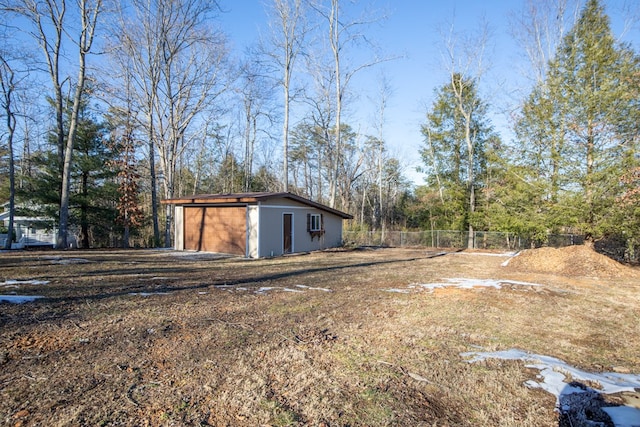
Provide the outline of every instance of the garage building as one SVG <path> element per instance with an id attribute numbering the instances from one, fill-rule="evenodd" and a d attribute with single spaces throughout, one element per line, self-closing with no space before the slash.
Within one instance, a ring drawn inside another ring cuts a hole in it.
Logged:
<path id="1" fill-rule="evenodd" d="M 351 215 L 290 193 L 261 192 L 263 193 L 250 193 L 199 195 L 163 200 L 162 203 L 175 205 L 175 237 L 174 246 L 176 250 L 187 250 L 226 253 L 253 258 L 276 256 L 290 253 L 311 251 L 340 246 L 342 242 L 342 224 L 344 219 L 352 219 Z"/>

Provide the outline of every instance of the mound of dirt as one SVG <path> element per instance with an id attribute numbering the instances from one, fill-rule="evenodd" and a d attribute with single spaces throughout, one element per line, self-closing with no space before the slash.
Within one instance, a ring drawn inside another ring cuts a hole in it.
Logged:
<path id="1" fill-rule="evenodd" d="M 632 269 L 604 255 L 600 254 L 588 246 L 582 245 L 575 245 L 561 248 L 543 248 L 526 250 L 510 260 L 508 264 L 509 268 L 523 271 L 555 274 L 567 276 L 602 277 L 612 278 L 633 275 Z"/>

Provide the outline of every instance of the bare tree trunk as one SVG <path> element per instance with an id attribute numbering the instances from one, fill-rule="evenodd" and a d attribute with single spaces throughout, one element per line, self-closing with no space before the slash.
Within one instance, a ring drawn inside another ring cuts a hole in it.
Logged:
<path id="1" fill-rule="evenodd" d="M 130 226 L 125 222 L 124 228 L 123 233 L 123 239 L 122 246 L 125 250 L 126 249 L 130 248 Z M 125 217 L 125 221 L 127 220 L 126 215 Z"/>
<path id="2" fill-rule="evenodd" d="M 285 94 L 284 110 L 283 133 L 283 170 L 282 174 L 283 186 L 283 191 L 288 193 L 289 189 L 289 169 L 288 160 L 289 132 L 289 108 L 290 104 L 289 97 L 289 87 L 287 82 L 284 90 Z"/>
<path id="3" fill-rule="evenodd" d="M 282 130 L 283 146 L 283 170 L 282 175 L 283 191 L 289 192 L 289 163 L 288 159 L 289 145 L 290 107 L 292 98 L 291 91 L 291 82 L 296 58 L 302 47 L 306 31 L 304 17 L 303 1 L 299 0 L 273 0 L 274 23 L 277 28 L 272 35 L 271 43 L 275 49 L 271 56 L 282 72 L 282 77 L 280 81 L 283 91 L 283 101 L 284 113 Z"/>
<path id="4" fill-rule="evenodd" d="M 342 65 L 341 59 L 345 54 L 345 48 L 360 39 L 367 40 L 363 34 L 357 32 L 357 28 L 379 20 L 380 19 L 370 20 L 366 19 L 347 22 L 343 22 L 340 16 L 340 0 L 331 0 L 328 10 L 323 10 L 318 6 L 314 6 L 315 10 L 326 19 L 329 27 L 329 37 L 328 42 L 332 53 L 335 94 L 335 120 L 333 156 L 329 172 L 329 207 L 335 207 L 338 188 L 338 177 L 341 172 L 343 157 L 343 144 L 341 132 L 343 107 L 345 91 L 354 75 L 361 70 L 391 59 L 392 58 L 376 58 L 370 62 L 366 62 L 353 68 L 346 69 Z"/>
<path id="5" fill-rule="evenodd" d="M 7 140 L 7 144 L 9 165 L 9 212 L 7 238 L 4 247 L 6 250 L 11 249 L 14 235 L 13 226 L 14 228 L 15 202 L 15 176 L 14 159 L 13 142 L 16 125 L 15 113 L 12 107 L 13 94 L 15 87 L 15 73 L 3 56 L 0 56 L 0 86 L 2 90 L 2 104 L 4 112 L 6 116 Z"/>
<path id="6" fill-rule="evenodd" d="M 434 148 L 433 147 L 433 143 L 431 135 L 431 130 L 428 126 L 424 126 L 427 133 L 427 141 L 429 152 L 431 156 L 432 160 L 432 166 L 434 170 L 434 173 L 438 187 L 438 192 L 441 204 L 444 205 L 445 201 L 444 200 L 444 189 L 441 181 L 438 162 L 436 161 Z"/>
<path id="7" fill-rule="evenodd" d="M 80 225 L 81 229 L 80 233 L 81 247 L 86 249 L 90 247 L 89 227 L 88 216 L 88 206 L 83 204 L 80 209 Z M 81 190 L 85 200 L 87 200 L 88 186 L 88 173 L 83 173 L 81 180 Z"/>
<path id="8" fill-rule="evenodd" d="M 585 188 L 585 199 L 587 206 L 587 216 L 586 220 L 587 226 L 587 231 L 585 237 L 585 243 L 588 245 L 593 246 L 595 220 L 594 197 L 594 165 L 595 139 L 593 127 L 592 123 L 588 123 L 586 143 L 586 165 Z"/>
<path id="9" fill-rule="evenodd" d="M 165 213 L 165 233 L 164 240 L 166 249 L 167 248 L 171 247 L 171 234 L 172 218 L 173 218 L 172 214 L 173 212 L 172 207 L 173 205 L 168 204 L 164 207 L 166 208 Z"/>
<path id="10" fill-rule="evenodd" d="M 474 237 L 473 216 L 476 208 L 475 197 L 475 178 L 474 174 L 475 154 L 475 144 L 472 138 L 471 133 L 472 115 L 474 106 L 465 106 L 465 96 L 466 88 L 462 76 L 455 78 L 456 74 L 451 74 L 451 84 L 458 103 L 458 107 L 464 121 L 464 129 L 465 141 L 467 149 L 467 181 L 468 203 L 469 217 L 468 222 L 468 237 L 467 245 L 468 249 L 474 249 Z"/>
<path id="11" fill-rule="evenodd" d="M 462 48 L 462 55 L 456 52 L 456 41 L 452 26 L 446 43 L 446 47 L 450 62 L 449 67 L 450 84 L 457 103 L 457 107 L 462 117 L 464 126 L 464 137 L 467 150 L 467 177 L 466 184 L 468 196 L 468 232 L 467 247 L 471 250 L 474 246 L 474 229 L 473 225 L 476 206 L 475 191 L 476 179 L 474 175 L 476 156 L 475 148 L 477 143 L 476 138 L 471 129 L 478 100 L 466 100 L 469 87 L 479 79 L 484 70 L 483 59 L 488 37 L 488 30 L 484 22 L 481 28 L 480 36 L 474 40 L 474 46 L 467 45 Z"/>
<path id="12" fill-rule="evenodd" d="M 329 15 L 330 44 L 333 55 L 335 79 L 336 103 L 335 134 L 335 147 L 333 159 L 329 177 L 329 206 L 334 208 L 336 199 L 338 171 L 340 163 L 340 158 L 342 154 L 341 139 L 341 129 L 342 99 L 343 89 L 342 85 L 340 61 L 341 57 L 340 50 L 339 6 L 339 0 L 331 0 L 331 9 Z"/>
<path id="13" fill-rule="evenodd" d="M 252 172 L 253 154 L 255 138 L 252 135 L 252 130 L 254 130 L 255 123 L 255 119 L 252 120 L 252 114 L 250 104 L 245 106 L 246 109 L 245 114 L 245 145 L 244 168 L 243 191 L 246 192 L 250 191 L 252 178 Z"/>
<path id="14" fill-rule="evenodd" d="M 64 171 L 65 143 L 65 133 L 63 117 L 64 111 L 64 101 L 62 93 L 62 83 L 60 77 L 60 60 L 62 40 L 65 30 L 66 0 L 52 0 L 45 2 L 37 2 L 31 1 L 17 2 L 13 5 L 6 8 L 7 11 L 15 13 L 26 18 L 36 29 L 30 33 L 36 40 L 43 52 L 48 72 L 52 82 L 52 89 L 54 93 L 54 103 L 56 123 L 56 140 L 59 178 L 63 179 Z M 58 189 L 61 195 L 60 206 L 62 208 L 62 200 L 63 186 L 61 181 Z M 66 223 L 64 229 L 66 230 Z"/>
<path id="15" fill-rule="evenodd" d="M 155 133 L 151 124 L 150 123 L 149 132 L 149 139 L 148 143 L 149 157 L 150 179 L 151 201 L 152 214 L 153 232 L 153 247 L 160 247 L 160 233 L 158 215 L 158 206 L 157 183 L 155 160 Z"/>
<path id="16" fill-rule="evenodd" d="M 379 198 L 381 218 L 381 237 L 384 242 L 389 210 L 388 206 L 390 191 L 387 191 L 386 197 L 384 197 L 383 187 L 384 171 L 383 167 L 385 147 L 384 133 L 386 108 L 388 100 L 391 94 L 391 88 L 387 79 L 383 77 L 380 83 L 379 101 L 378 110 L 377 127 L 379 144 L 378 151 L 378 164 Z"/>
<path id="17" fill-rule="evenodd" d="M 70 197 L 71 165 L 76 133 L 81 100 L 84 89 L 86 72 L 86 55 L 90 52 L 92 44 L 98 16 L 101 10 L 102 2 L 99 0 L 92 6 L 88 5 L 86 0 L 80 0 L 79 3 L 81 18 L 81 31 L 78 42 L 79 56 L 78 79 L 76 83 L 71 116 L 64 154 L 61 198 L 58 235 L 56 244 L 56 248 L 63 249 L 68 247 L 69 198 Z"/>

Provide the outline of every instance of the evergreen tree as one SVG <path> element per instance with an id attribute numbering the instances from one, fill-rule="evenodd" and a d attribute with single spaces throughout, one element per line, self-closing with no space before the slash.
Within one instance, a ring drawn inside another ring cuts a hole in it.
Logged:
<path id="1" fill-rule="evenodd" d="M 234 193 L 241 192 L 243 187 L 243 178 L 242 174 L 243 170 L 243 165 L 239 163 L 232 153 L 228 153 L 224 158 L 220 164 L 217 176 L 215 178 L 215 183 L 214 192 L 219 193 Z"/>
<path id="2" fill-rule="evenodd" d="M 71 224 L 79 225 L 80 231 L 80 245 L 85 248 L 97 245 L 102 246 L 109 245 L 116 216 L 116 185 L 114 181 L 116 173 L 111 165 L 116 154 L 107 142 L 105 125 L 88 116 L 83 115 L 78 120 L 72 171 L 72 183 L 70 199 Z"/>
<path id="3" fill-rule="evenodd" d="M 522 147 L 522 166 L 527 166 L 529 182 L 543 190 L 538 202 L 547 201 L 549 208 L 546 212 L 546 223 L 553 228 L 576 226 L 583 230 L 588 241 L 611 231 L 611 210 L 619 193 L 621 175 L 639 159 L 631 153 L 636 152 L 637 138 L 637 126 L 630 125 L 629 117 L 637 117 L 637 77 L 637 59 L 628 47 L 617 44 L 610 28 L 609 18 L 598 0 L 589 0 L 572 30 L 565 36 L 554 59 L 550 62 L 546 80 L 538 84 L 525 104 L 517 128 L 517 135 Z"/>
<path id="4" fill-rule="evenodd" d="M 472 235 L 474 226 L 482 224 L 478 221 L 476 190 L 483 186 L 483 178 L 486 174 L 486 146 L 497 142 L 498 138 L 487 118 L 487 104 L 480 99 L 475 81 L 455 73 L 451 83 L 442 86 L 437 92 L 437 96 L 431 111 L 427 115 L 427 123 L 421 128 L 426 141 L 420 152 L 424 165 L 423 171 L 427 173 L 427 189 L 420 190 L 420 198 L 431 205 L 425 206 L 431 227 L 456 229 L 461 230 L 469 229 Z"/>
<path id="5" fill-rule="evenodd" d="M 62 180 L 59 166 L 60 160 L 56 152 L 57 142 L 57 138 L 54 132 L 50 132 L 48 136 L 48 144 L 31 154 L 29 161 L 31 166 L 31 173 L 25 177 L 25 185 L 17 193 L 18 198 L 21 202 L 23 214 L 29 216 L 42 216 L 50 218 L 56 218 L 59 212 L 60 194 Z"/>
<path id="6" fill-rule="evenodd" d="M 80 245 L 84 247 L 109 245 L 115 220 L 116 186 L 114 182 L 115 170 L 110 166 L 115 153 L 109 146 L 106 136 L 106 127 L 88 113 L 88 100 L 85 96 L 82 103 L 80 113 L 77 119 L 73 159 L 71 167 L 71 175 L 69 205 L 69 222 L 70 230 L 76 229 L 79 233 Z M 62 179 L 57 152 L 57 133 L 52 130 L 49 136 L 49 146 L 35 153 L 32 159 L 33 173 L 20 197 L 34 208 L 28 214 L 56 217 L 59 208 Z M 68 126 L 72 111 L 68 111 L 63 125 Z"/>

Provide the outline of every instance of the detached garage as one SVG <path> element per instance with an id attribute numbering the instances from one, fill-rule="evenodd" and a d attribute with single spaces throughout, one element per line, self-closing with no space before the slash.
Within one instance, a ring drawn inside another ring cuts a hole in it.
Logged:
<path id="1" fill-rule="evenodd" d="M 253 193 L 201 195 L 165 200 L 161 203 L 175 205 L 175 249 L 227 253 L 253 258 L 273 256 L 297 252 L 304 252 L 338 246 L 342 245 L 342 223 L 344 219 L 352 219 L 350 215 L 290 193 L 266 193 Z"/>

